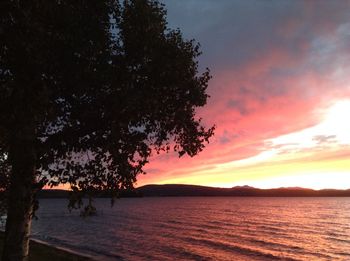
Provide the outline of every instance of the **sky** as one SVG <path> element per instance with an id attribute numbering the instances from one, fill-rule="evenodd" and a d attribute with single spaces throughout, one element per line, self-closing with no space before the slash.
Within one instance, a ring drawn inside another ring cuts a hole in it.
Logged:
<path id="1" fill-rule="evenodd" d="M 192 184 L 222 187 L 231 187 L 239 185 L 247 185 L 263 188 L 283 187 L 334 188 L 344 189 L 350 186 L 350 1 L 342 0 L 323 1 L 245 0 L 162 0 L 168 12 L 167 18 L 170 28 L 180 28 L 185 38 L 200 42 L 203 53 L 199 60 L 201 70 L 209 66 L 213 77 L 208 88 L 210 98 L 207 105 L 197 111 L 198 117 L 202 117 L 206 126 L 217 125 L 215 135 L 203 151 L 195 157 L 184 156 L 179 158 L 173 153 L 152 156 L 146 169 L 147 175 L 139 176 L 137 186 L 148 184 Z"/>

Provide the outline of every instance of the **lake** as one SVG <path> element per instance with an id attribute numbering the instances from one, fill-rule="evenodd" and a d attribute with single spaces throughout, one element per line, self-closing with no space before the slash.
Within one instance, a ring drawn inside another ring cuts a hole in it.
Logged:
<path id="1" fill-rule="evenodd" d="M 81 218 L 78 211 L 68 212 L 67 207 L 67 200 L 57 199 L 40 199 L 40 208 L 37 214 L 40 219 L 33 221 L 32 233 L 33 237 L 53 244 L 91 255 L 98 260 L 350 260 L 350 198 L 261 198 L 239 197 L 159 197 L 157 198 L 126 198 L 118 200 L 111 209 L 109 199 L 96 199 L 95 204 L 100 212 L 98 216 Z"/>

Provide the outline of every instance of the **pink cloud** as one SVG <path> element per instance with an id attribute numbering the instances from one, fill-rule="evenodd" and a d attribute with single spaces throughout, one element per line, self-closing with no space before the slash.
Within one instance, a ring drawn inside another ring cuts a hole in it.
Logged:
<path id="1" fill-rule="evenodd" d="M 189 173 L 195 169 L 211 168 L 217 164 L 239 160 L 257 155 L 266 149 L 266 140 L 313 126 L 322 121 L 322 115 L 317 111 L 326 107 L 339 98 L 350 98 L 350 87 L 346 76 L 350 69 L 349 60 L 334 59 L 335 55 L 348 57 L 337 31 L 340 21 L 335 11 L 329 14 L 324 12 L 316 13 L 312 1 L 306 1 L 301 14 L 281 21 L 279 26 L 274 26 L 272 33 L 274 42 L 269 43 L 245 60 L 213 70 L 214 77 L 208 90 L 211 97 L 206 107 L 198 110 L 198 114 L 208 126 L 215 123 L 217 127 L 215 136 L 205 150 L 194 158 L 184 157 L 179 160 L 175 154 L 153 156 L 147 168 L 150 174 L 141 177 L 139 184 L 153 183 L 163 179 Z M 316 43 L 325 39 L 334 44 L 334 50 L 320 50 Z M 232 47 L 232 52 L 239 52 L 236 47 Z M 321 5 L 329 5 L 323 1 Z M 310 31 L 309 35 L 303 35 Z M 245 46 L 241 45 L 242 51 Z"/>

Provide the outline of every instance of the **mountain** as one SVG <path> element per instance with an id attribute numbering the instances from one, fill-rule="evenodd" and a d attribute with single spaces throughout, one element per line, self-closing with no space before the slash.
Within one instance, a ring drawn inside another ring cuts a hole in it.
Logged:
<path id="1" fill-rule="evenodd" d="M 326 189 L 320 190 L 316 190 L 297 187 L 266 189 L 260 189 L 248 186 L 238 186 L 230 188 L 222 188 L 202 186 L 193 185 L 171 184 L 165 185 L 147 185 L 134 189 L 136 190 L 130 191 L 130 190 L 121 192 L 121 197 L 166 197 L 189 196 L 225 196 L 248 197 L 350 197 L 350 189 L 346 190 Z M 43 190 L 38 193 L 38 198 L 68 198 L 69 191 L 63 190 Z M 109 193 L 105 192 L 98 197 L 108 197 Z"/>
<path id="2" fill-rule="evenodd" d="M 136 189 L 139 194 L 145 197 L 160 196 L 241 196 L 264 197 L 346 197 L 350 196 L 350 189 L 346 190 L 325 189 L 321 190 L 315 190 L 296 187 L 290 188 L 261 189 L 248 186 L 238 186 L 231 188 L 219 188 L 202 186 L 174 184 L 167 185 L 146 185 Z"/>
<path id="3" fill-rule="evenodd" d="M 54 189 L 43 189 L 37 193 L 37 197 L 40 198 L 68 198 L 69 196 L 69 192 L 68 190 Z"/>

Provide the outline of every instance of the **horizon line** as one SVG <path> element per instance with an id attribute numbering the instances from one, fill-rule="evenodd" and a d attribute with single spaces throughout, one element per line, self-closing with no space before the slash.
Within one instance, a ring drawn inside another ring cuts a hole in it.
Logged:
<path id="1" fill-rule="evenodd" d="M 140 186 L 135 186 L 134 189 L 138 189 L 142 187 L 149 186 L 164 186 L 168 185 L 187 186 L 193 186 L 211 188 L 225 189 L 240 188 L 244 188 L 244 187 L 248 188 L 264 190 L 279 189 L 300 189 L 317 191 L 326 190 L 332 190 L 343 191 L 350 190 L 350 187 L 341 189 L 339 188 L 329 188 L 331 187 L 323 188 L 319 188 L 319 189 L 307 187 L 292 186 L 288 187 L 274 187 L 266 188 L 256 187 L 248 185 L 238 185 L 230 187 L 211 186 L 205 185 L 190 184 L 176 183 L 169 183 L 163 184 L 151 183 L 149 184 L 144 184 Z M 53 187 L 51 188 L 44 188 L 41 190 L 58 190 L 71 191 L 71 189 L 58 186 L 57 185 L 58 188 Z"/>

